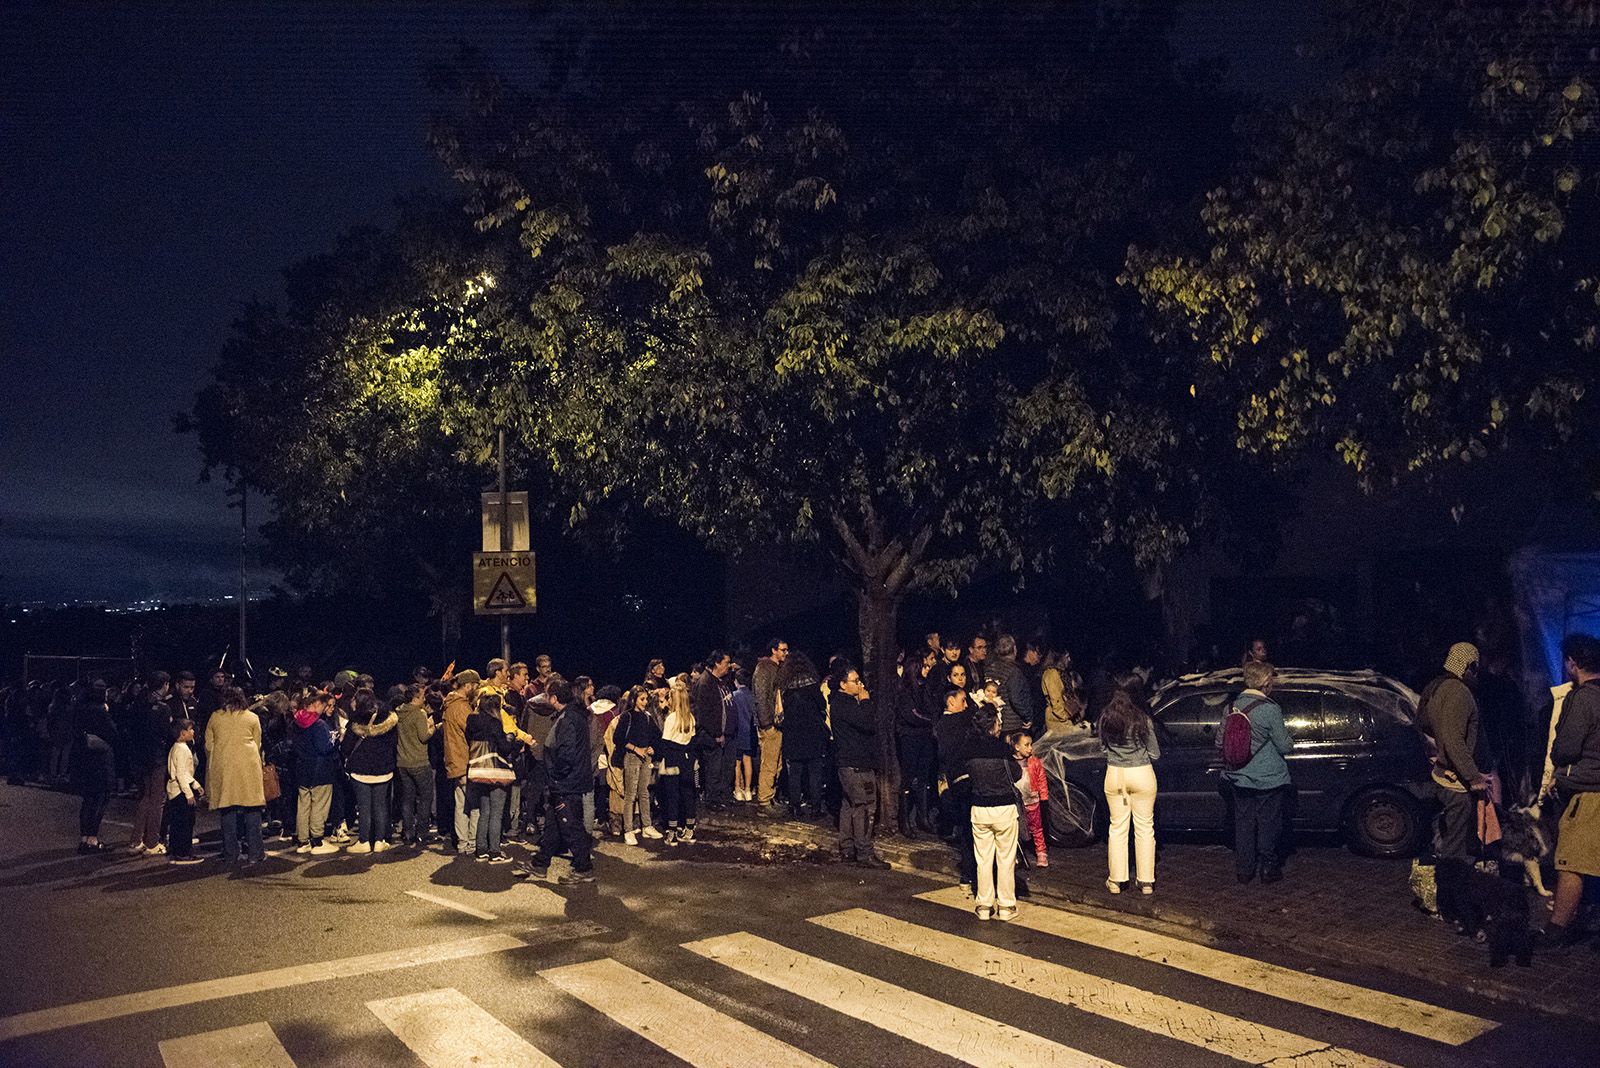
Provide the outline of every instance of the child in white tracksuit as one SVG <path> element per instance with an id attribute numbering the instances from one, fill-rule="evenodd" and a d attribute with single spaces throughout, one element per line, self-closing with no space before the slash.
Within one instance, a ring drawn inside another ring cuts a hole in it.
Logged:
<path id="1" fill-rule="evenodd" d="M 179 719 L 172 724 L 173 740 L 167 756 L 166 807 L 166 822 L 168 834 L 167 850 L 172 864 L 187 864 L 197 860 L 192 853 L 193 832 L 196 806 L 205 792 L 195 776 L 195 759 L 192 747 L 196 730 L 191 719 Z"/>

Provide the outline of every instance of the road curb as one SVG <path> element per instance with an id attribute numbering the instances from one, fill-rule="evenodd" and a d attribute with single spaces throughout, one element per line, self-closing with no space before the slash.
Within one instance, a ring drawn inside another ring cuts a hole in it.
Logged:
<path id="1" fill-rule="evenodd" d="M 1222 948 L 1268 947 L 1343 966 L 1355 964 L 1409 979 L 1419 979 L 1509 1005 L 1586 1020 L 1600 1021 L 1600 1010 L 1567 1001 L 1544 980 L 1525 986 L 1462 970 L 1453 962 L 1435 966 L 1425 956 L 1401 960 L 1349 943 L 1303 935 L 1289 935 L 1259 927 L 1218 924 L 1211 918 L 1137 895 L 1124 894 L 1113 901 L 1109 895 L 1074 887 L 1042 886 L 1036 878 L 1029 883 L 1035 898 L 1056 901 L 1100 918 L 1136 925 Z M 726 835 L 781 841 L 784 845 L 807 847 L 823 857 L 833 858 L 836 849 L 834 830 L 818 824 L 784 819 L 755 819 L 715 812 L 703 817 L 700 823 Z M 950 850 L 942 844 L 888 837 L 876 840 L 877 853 L 896 869 L 951 884 L 958 878 Z"/>

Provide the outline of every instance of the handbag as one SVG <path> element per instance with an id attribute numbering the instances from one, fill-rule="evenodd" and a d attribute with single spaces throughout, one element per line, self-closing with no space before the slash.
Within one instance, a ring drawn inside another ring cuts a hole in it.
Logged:
<path id="1" fill-rule="evenodd" d="M 516 781 L 516 774 L 510 763 L 506 760 L 486 742 L 474 741 L 469 744 L 469 759 L 467 767 L 467 782 L 493 786 L 510 786 Z"/>
<path id="2" fill-rule="evenodd" d="M 270 763 L 264 763 L 262 776 L 264 800 L 269 803 L 281 797 L 281 785 L 276 767 Z"/>

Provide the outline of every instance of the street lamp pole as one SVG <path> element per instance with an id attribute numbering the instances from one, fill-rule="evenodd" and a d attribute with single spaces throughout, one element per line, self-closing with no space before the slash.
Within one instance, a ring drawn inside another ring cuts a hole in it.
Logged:
<path id="1" fill-rule="evenodd" d="M 239 661 L 241 671 L 248 671 L 247 646 L 247 549 L 248 530 L 247 507 L 247 486 L 241 481 L 240 486 L 240 499 L 241 529 L 239 564 L 239 619 L 238 623 Z"/>
<path id="2" fill-rule="evenodd" d="M 505 431 L 502 426 L 498 432 L 498 488 L 500 508 L 499 529 L 499 550 L 503 553 L 511 552 L 512 546 L 510 523 L 509 500 L 507 486 L 507 470 L 505 444 Z M 510 663 L 510 628 L 508 615 L 500 615 L 501 643 L 501 658 L 508 666 Z"/>

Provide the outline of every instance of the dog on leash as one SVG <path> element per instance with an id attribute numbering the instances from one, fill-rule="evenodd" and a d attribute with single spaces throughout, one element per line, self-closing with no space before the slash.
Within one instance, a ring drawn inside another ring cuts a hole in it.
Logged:
<path id="1" fill-rule="evenodd" d="M 1541 806 L 1538 800 L 1527 806 L 1507 806 L 1500 822 L 1501 838 L 1498 844 L 1502 861 L 1521 864 L 1528 883 L 1543 898 L 1551 898 L 1553 893 L 1544 886 L 1542 879 L 1541 862 L 1552 853 L 1552 848 L 1549 836 L 1541 825 Z"/>

